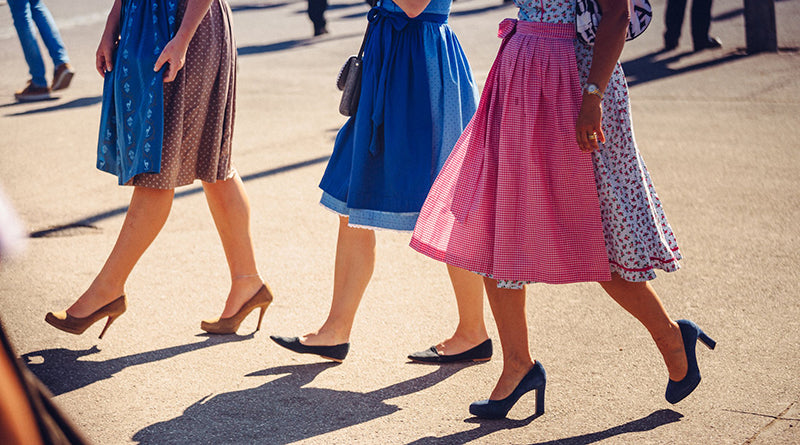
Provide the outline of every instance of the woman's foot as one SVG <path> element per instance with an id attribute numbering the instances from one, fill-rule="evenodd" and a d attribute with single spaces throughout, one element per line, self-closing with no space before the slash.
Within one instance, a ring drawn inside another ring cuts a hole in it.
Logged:
<path id="1" fill-rule="evenodd" d="M 459 341 L 454 343 L 452 338 L 441 343 L 426 350 L 416 352 L 409 355 L 408 358 L 413 361 L 423 363 L 436 363 L 479 362 L 489 361 L 493 353 L 492 341 L 488 338 L 473 346 L 469 343 Z"/>
<path id="2" fill-rule="evenodd" d="M 688 367 L 681 330 L 678 324 L 672 321 L 669 329 L 669 333 L 658 338 L 654 337 L 657 346 L 667 366 L 670 380 L 681 381 L 686 375 Z"/>
<path id="3" fill-rule="evenodd" d="M 315 332 L 309 333 L 299 337 L 299 342 L 304 345 L 309 346 L 331 346 L 343 344 L 349 342 L 349 335 L 335 331 L 335 330 L 324 327 Z"/>
<path id="4" fill-rule="evenodd" d="M 694 391 L 701 381 L 701 376 L 696 356 L 696 345 L 698 341 L 702 343 L 710 349 L 715 349 L 716 342 L 698 327 L 696 324 L 689 320 L 678 320 L 677 323 L 681 329 L 682 339 L 684 346 L 684 353 L 688 366 L 684 377 L 679 380 L 674 380 L 671 378 L 668 382 L 665 394 L 666 400 L 673 404 L 678 403 Z"/>
<path id="5" fill-rule="evenodd" d="M 473 402 L 469 407 L 470 413 L 480 418 L 493 419 L 500 419 L 505 417 L 511 409 L 522 396 L 531 391 L 536 391 L 536 402 L 535 415 L 540 415 L 544 413 L 544 408 L 546 381 L 546 373 L 543 366 L 537 360 L 519 381 L 507 396 L 501 399 L 489 399 Z"/>
<path id="6" fill-rule="evenodd" d="M 258 274 L 251 275 L 233 278 L 230 290 L 222 313 L 220 319 L 229 318 L 238 313 L 244 304 L 254 296 L 260 289 L 265 284 Z"/>
<path id="7" fill-rule="evenodd" d="M 93 283 L 65 312 L 72 317 L 83 318 L 90 316 L 102 307 L 107 305 L 125 294 L 124 286 L 107 286 L 96 283 Z"/>
<path id="8" fill-rule="evenodd" d="M 266 310 L 273 300 L 273 295 L 269 288 L 266 284 L 262 284 L 260 288 L 246 301 L 240 307 L 238 311 L 229 317 L 201 321 L 201 329 L 211 334 L 232 334 L 236 333 L 240 325 L 249 314 L 259 308 L 259 313 L 256 331 L 260 330 L 260 327 Z"/>
<path id="9" fill-rule="evenodd" d="M 506 359 L 501 375 L 489 398 L 491 400 L 501 400 L 507 398 L 515 389 L 534 366 L 534 362 L 512 362 Z"/>
<path id="10" fill-rule="evenodd" d="M 90 313 L 85 317 L 76 317 L 71 315 L 65 311 L 57 312 L 50 312 L 46 314 L 45 321 L 60 330 L 77 335 L 81 334 L 98 320 L 108 317 L 107 321 L 99 337 L 101 339 L 113 321 L 125 312 L 127 304 L 125 295 L 122 295 L 111 302 Z"/>
<path id="11" fill-rule="evenodd" d="M 336 345 L 324 346 L 310 346 L 301 343 L 298 337 L 286 337 L 271 335 L 270 338 L 279 345 L 294 352 L 304 354 L 314 354 L 326 359 L 341 363 L 346 357 L 349 351 L 349 343 L 344 343 Z"/>
<path id="12" fill-rule="evenodd" d="M 441 355 L 455 355 L 460 354 L 472 349 L 488 340 L 488 335 L 483 336 L 469 337 L 456 333 L 452 337 L 445 340 L 435 346 L 437 352 Z"/>

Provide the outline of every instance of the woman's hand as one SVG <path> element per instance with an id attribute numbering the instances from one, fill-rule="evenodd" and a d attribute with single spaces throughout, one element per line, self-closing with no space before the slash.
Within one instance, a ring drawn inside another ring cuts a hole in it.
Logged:
<path id="1" fill-rule="evenodd" d="M 117 43 L 117 39 L 116 35 L 108 32 L 104 32 L 96 52 L 96 68 L 99 74 L 103 77 L 105 77 L 105 73 L 113 70 L 113 59 Z"/>
<path id="2" fill-rule="evenodd" d="M 591 65 L 586 84 L 594 84 L 600 91 L 604 91 L 609 82 L 625 43 L 625 36 L 630 20 L 629 4 L 627 0 L 597 0 L 603 12 L 596 34 Z M 581 150 L 588 153 L 599 149 L 599 143 L 605 143 L 605 137 L 601 129 L 602 115 L 602 99 L 596 95 L 584 93 L 576 127 L 576 140 Z"/>
<path id="3" fill-rule="evenodd" d="M 115 0 L 109 12 L 103 34 L 96 52 L 96 69 L 102 77 L 105 77 L 105 73 L 113 70 L 113 59 L 119 36 L 119 25 L 121 10 L 121 0 Z"/>
<path id="4" fill-rule="evenodd" d="M 163 75 L 163 82 L 172 82 L 184 65 L 189 42 L 176 36 L 176 37 L 169 41 L 158 58 L 154 66 L 154 71 L 159 71 L 166 63 L 167 67 Z"/>
<path id="5" fill-rule="evenodd" d="M 602 121 L 602 103 L 600 98 L 595 95 L 584 94 L 576 125 L 576 140 L 582 152 L 589 153 L 599 149 L 599 142 L 605 142 L 605 137 L 602 131 L 601 123 Z"/>

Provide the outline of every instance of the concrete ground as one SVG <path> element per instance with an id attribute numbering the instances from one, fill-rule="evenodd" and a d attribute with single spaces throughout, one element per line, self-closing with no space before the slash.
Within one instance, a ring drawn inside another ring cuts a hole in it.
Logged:
<path id="1" fill-rule="evenodd" d="M 291 353 L 271 343 L 267 334 L 298 335 L 318 327 L 329 308 L 337 218 L 318 206 L 318 184 L 342 117 L 337 112 L 339 94 L 333 84 L 341 63 L 358 48 L 364 27 L 365 3 L 357 0 L 336 0 L 328 12 L 330 35 L 312 41 L 304 1 L 231 1 L 240 56 L 239 87 L 234 158 L 252 200 L 254 237 L 260 269 L 277 294 L 260 332 L 253 333 L 256 317 L 247 318 L 238 336 L 204 337 L 198 321 L 219 314 L 229 285 L 225 260 L 199 184 L 179 190 L 167 225 L 137 266 L 128 283 L 129 309 L 99 341 L 99 324 L 80 337 L 62 333 L 43 323 L 46 311 L 64 309 L 89 285 L 114 243 L 131 191 L 116 185 L 116 179 L 94 168 L 102 82 L 93 69 L 94 53 L 110 0 L 48 0 L 78 71 L 72 86 L 53 101 L 17 105 L 11 93 L 25 84 L 27 72 L 6 5 L 0 6 L 0 175 L 0 182 L 32 235 L 25 253 L 0 269 L 0 316 L 25 363 L 51 388 L 57 402 L 96 444 L 336 443 L 733 444 L 800 444 L 800 310 L 798 284 L 800 190 L 797 134 L 800 123 L 800 0 L 776 0 L 779 54 L 746 55 L 741 0 L 716 0 L 711 33 L 724 41 L 723 49 L 692 54 L 687 23 L 679 49 L 661 54 L 664 0 L 653 0 L 656 18 L 646 34 L 626 46 L 623 59 L 630 84 L 637 139 L 685 256 L 681 272 L 661 276 L 654 284 L 674 318 L 691 318 L 719 342 L 716 351 L 697 350 L 704 381 L 690 397 L 674 407 L 663 399 L 667 373 L 647 332 L 594 284 L 529 287 L 528 313 L 533 354 L 548 368 L 547 413 L 533 418 L 533 397 L 523 397 L 505 421 L 480 421 L 468 415 L 469 402 L 487 397 L 502 367 L 498 336 L 487 305 L 486 318 L 498 351 L 490 363 L 468 366 L 427 366 L 407 363 L 406 354 L 432 345 L 452 333 L 457 315 L 444 266 L 411 251 L 407 234 L 378 233 L 378 264 L 355 323 L 350 357 L 341 365 Z M 496 24 L 516 11 L 497 0 L 457 0 L 450 20 L 482 85 L 497 50 Z"/>

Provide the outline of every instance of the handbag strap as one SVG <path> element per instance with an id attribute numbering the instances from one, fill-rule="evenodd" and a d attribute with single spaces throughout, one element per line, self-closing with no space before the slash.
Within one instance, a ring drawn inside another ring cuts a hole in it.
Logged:
<path id="1" fill-rule="evenodd" d="M 358 53 L 358 57 L 360 60 L 363 56 L 364 51 L 366 42 L 371 30 L 373 26 L 373 22 L 377 17 L 379 15 L 378 6 L 374 6 L 376 7 L 371 8 L 367 15 L 368 22 L 367 27 Z"/>

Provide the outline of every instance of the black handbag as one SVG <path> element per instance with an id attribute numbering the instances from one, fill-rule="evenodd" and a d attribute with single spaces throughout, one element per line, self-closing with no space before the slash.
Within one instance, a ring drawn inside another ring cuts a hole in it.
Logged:
<path id="1" fill-rule="evenodd" d="M 336 84 L 338 89 L 342 91 L 342 95 L 339 107 L 339 112 L 345 116 L 354 116 L 357 110 L 360 94 L 361 79 L 362 75 L 363 55 L 366 41 L 372 26 L 371 20 L 368 25 L 357 56 L 350 56 L 341 69 L 338 75 Z"/>

